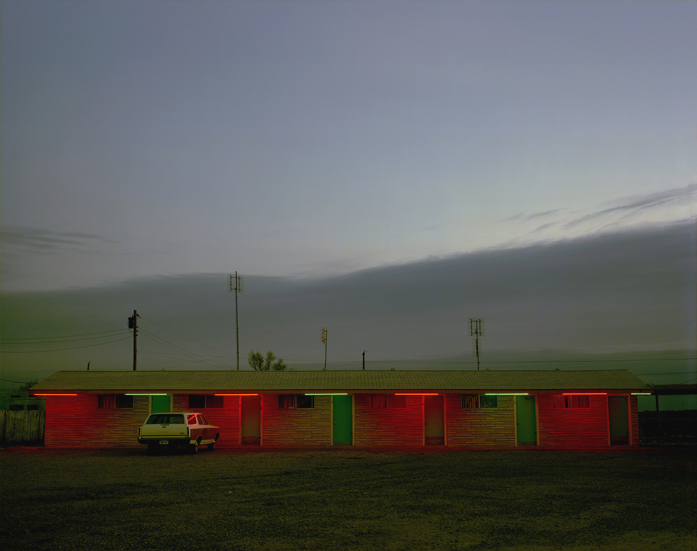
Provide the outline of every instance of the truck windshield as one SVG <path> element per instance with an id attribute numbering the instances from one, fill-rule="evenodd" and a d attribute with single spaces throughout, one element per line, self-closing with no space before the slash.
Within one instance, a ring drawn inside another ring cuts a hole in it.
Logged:
<path id="1" fill-rule="evenodd" d="M 152 414 L 148 419 L 146 424 L 184 424 L 184 416 L 180 414 Z"/>

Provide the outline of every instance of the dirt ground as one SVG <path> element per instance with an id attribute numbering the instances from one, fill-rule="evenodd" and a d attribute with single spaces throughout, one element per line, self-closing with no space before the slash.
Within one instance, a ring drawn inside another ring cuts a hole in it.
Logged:
<path id="1" fill-rule="evenodd" d="M 1 512 L 0 517 L 0 550 L 179 550 L 352 549 L 583 550 L 608 549 L 620 551 L 697 549 L 697 455 L 694 449 L 581 453 L 533 450 L 500 452 L 451 452 L 431 453 L 420 450 L 396 452 L 352 451 L 203 451 L 195 456 L 179 453 L 148 456 L 143 449 L 85 451 L 10 448 L 0 451 Z"/>

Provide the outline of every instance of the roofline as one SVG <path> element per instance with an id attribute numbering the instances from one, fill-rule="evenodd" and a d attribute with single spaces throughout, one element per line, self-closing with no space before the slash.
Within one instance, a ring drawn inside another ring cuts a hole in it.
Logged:
<path id="1" fill-rule="evenodd" d="M 344 388 L 332 389 L 268 389 L 262 390 L 240 389 L 161 389 L 157 390 L 147 389 L 65 389 L 43 390 L 37 392 L 42 397 L 64 393 L 73 393 L 91 395 L 118 394 L 141 395 L 179 394 L 196 395 L 203 395 L 216 394 L 226 396 L 297 394 L 312 394 L 316 395 L 327 394 L 391 394 L 400 393 L 417 395 L 428 394 L 485 394 L 510 395 L 518 393 L 537 394 L 556 394 L 565 393 L 588 394 L 625 394 L 630 393 L 653 394 L 664 394 L 664 392 L 657 392 L 650 388 L 631 388 L 539 389 L 522 388 L 510 389 L 475 389 L 471 388 L 451 389 L 348 389 Z"/>

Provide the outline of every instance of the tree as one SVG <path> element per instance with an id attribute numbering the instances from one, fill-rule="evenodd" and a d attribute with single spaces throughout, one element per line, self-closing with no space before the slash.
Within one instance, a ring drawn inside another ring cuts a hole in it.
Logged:
<path id="1" fill-rule="evenodd" d="M 33 381 L 26 382 L 20 385 L 18 389 L 20 391 L 27 391 L 31 389 L 32 387 L 38 383 L 38 380 L 31 380 Z"/>
<path id="2" fill-rule="evenodd" d="M 271 371 L 269 370 L 280 371 L 285 370 L 287 366 L 282 358 L 277 359 L 275 355 L 272 351 L 268 351 L 265 357 L 258 351 L 254 352 L 252 349 L 248 356 L 248 364 L 256 371 Z"/>

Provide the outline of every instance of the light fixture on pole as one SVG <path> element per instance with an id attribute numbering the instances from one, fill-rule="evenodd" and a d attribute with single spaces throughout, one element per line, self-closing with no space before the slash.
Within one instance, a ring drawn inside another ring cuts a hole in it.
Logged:
<path id="1" fill-rule="evenodd" d="M 325 351 L 324 370 L 328 369 L 327 368 L 327 330 L 326 328 L 322 328 L 321 337 L 321 342 L 323 342 L 325 346 Z"/>

